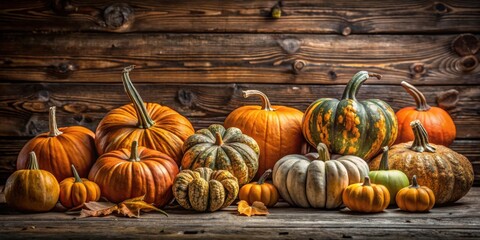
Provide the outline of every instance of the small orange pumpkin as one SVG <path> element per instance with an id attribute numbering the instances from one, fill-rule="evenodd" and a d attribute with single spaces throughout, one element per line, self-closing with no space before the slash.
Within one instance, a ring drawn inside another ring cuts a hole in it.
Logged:
<path id="1" fill-rule="evenodd" d="M 410 212 L 426 212 L 433 208 L 435 204 L 435 197 L 433 191 L 429 188 L 425 186 L 419 186 L 417 180 L 416 175 L 414 175 L 412 179 L 412 185 L 401 189 L 397 194 L 396 198 L 396 202 L 399 208 L 402 210 Z"/>
<path id="2" fill-rule="evenodd" d="M 419 120 L 427 131 L 431 143 L 443 145 L 448 147 L 454 140 L 456 136 L 456 127 L 450 115 L 444 110 L 438 107 L 432 107 L 428 105 L 425 96 L 416 88 L 412 85 L 404 81 L 401 84 L 404 88 L 414 99 L 416 103 L 416 107 L 405 107 L 396 112 L 396 114 L 398 121 L 398 136 L 394 144 L 402 143 L 414 140 L 414 133 L 409 124 L 414 120 Z"/>
<path id="3" fill-rule="evenodd" d="M 264 203 L 267 207 L 271 207 L 275 205 L 278 201 L 279 195 L 278 191 L 275 186 L 269 183 L 265 182 L 268 176 L 272 173 L 272 169 L 268 169 L 260 178 L 257 182 L 250 183 L 245 185 L 240 189 L 239 196 L 239 200 L 245 200 L 248 204 L 252 205 L 255 201 L 259 201 Z"/>
<path id="4" fill-rule="evenodd" d="M 19 211 L 40 212 L 45 212 L 53 209 L 58 201 L 59 195 L 59 185 L 54 175 L 47 171 L 39 169 L 37 158 L 34 151 L 29 153 L 29 160 L 26 169 L 17 170 L 8 178 L 5 187 L 5 199 L 7 204 Z"/>
<path id="5" fill-rule="evenodd" d="M 80 177 L 73 164 L 71 166 L 74 177 L 67 178 L 63 180 L 60 184 L 60 202 L 65 208 L 70 209 L 82 205 L 87 202 L 92 201 L 99 201 L 101 194 L 99 186 L 96 183 Z"/>
<path id="6" fill-rule="evenodd" d="M 377 184 L 371 184 L 369 176 L 366 176 L 364 182 L 365 183 L 358 183 L 350 185 L 344 190 L 342 198 L 345 205 L 352 211 L 370 213 L 381 212 L 387 208 L 390 202 L 390 195 L 388 190 L 385 186 Z"/>
<path id="7" fill-rule="evenodd" d="M 57 128 L 55 113 L 56 108 L 54 106 L 49 108 L 49 132 L 40 134 L 27 142 L 20 152 L 17 159 L 17 170 L 26 168 L 29 156 L 29 152 L 34 151 L 38 157 L 38 164 L 39 168 L 47 171 L 53 174 L 59 182 L 66 178 L 70 177 L 73 173 L 71 172 L 70 167 L 73 163 L 77 168 L 78 172 L 81 177 L 86 177 L 91 167 L 97 158 L 97 154 L 95 148 L 95 134 L 90 130 L 81 126 L 73 126 Z"/>

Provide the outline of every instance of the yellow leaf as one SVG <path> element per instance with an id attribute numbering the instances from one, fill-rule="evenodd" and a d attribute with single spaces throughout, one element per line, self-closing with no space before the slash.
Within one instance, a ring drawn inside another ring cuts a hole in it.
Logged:
<path id="1" fill-rule="evenodd" d="M 238 202 L 238 207 L 237 209 L 239 213 L 251 217 L 249 216 L 260 215 L 268 215 L 269 213 L 267 208 L 264 204 L 263 202 L 256 201 L 250 206 L 247 201 L 241 200 L 242 201 Z"/>

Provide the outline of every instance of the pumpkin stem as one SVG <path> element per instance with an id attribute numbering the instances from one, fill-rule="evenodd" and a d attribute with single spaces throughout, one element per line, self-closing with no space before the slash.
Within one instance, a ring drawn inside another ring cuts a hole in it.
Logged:
<path id="1" fill-rule="evenodd" d="M 410 149 L 417 152 L 425 152 L 423 151 L 431 152 L 435 152 L 435 147 L 431 146 L 428 141 L 428 136 L 427 132 L 419 120 L 415 120 L 410 123 L 410 125 L 412 128 L 414 135 L 414 140 Z"/>
<path id="2" fill-rule="evenodd" d="M 49 131 L 48 136 L 51 137 L 55 137 L 60 135 L 64 132 L 59 131 L 57 126 L 56 117 L 56 108 L 57 107 L 53 106 L 49 108 Z"/>
<path id="3" fill-rule="evenodd" d="M 75 182 L 79 182 L 81 183 L 83 182 L 80 177 L 76 169 L 73 164 L 71 166 L 72 170 L 75 180 Z"/>
<path id="4" fill-rule="evenodd" d="M 317 147 L 317 150 L 319 155 L 318 160 L 326 161 L 330 160 L 330 155 L 328 149 L 328 148 L 324 143 L 320 142 Z"/>
<path id="5" fill-rule="evenodd" d="M 27 167 L 27 169 L 34 170 L 39 170 L 39 167 L 36 155 L 34 151 L 31 151 L 29 154 L 29 159 Z"/>
<path id="6" fill-rule="evenodd" d="M 133 141 L 131 147 L 131 154 L 129 160 L 130 161 L 135 162 L 139 162 L 140 160 L 138 152 L 138 143 L 137 141 Z"/>
<path id="7" fill-rule="evenodd" d="M 125 91 L 129 97 L 134 107 L 137 114 L 138 122 L 138 127 L 141 128 L 147 129 L 154 125 L 155 123 L 151 118 L 141 97 L 133 85 L 129 76 L 129 72 L 134 69 L 135 65 L 132 65 L 123 69 L 122 81 L 124 86 Z"/>
<path id="8" fill-rule="evenodd" d="M 382 148 L 383 152 L 381 160 L 379 167 L 379 170 L 389 170 L 388 155 L 388 150 L 389 150 L 388 146 L 385 146 Z"/>
<path id="9" fill-rule="evenodd" d="M 421 92 L 416 88 L 412 85 L 406 82 L 407 81 L 402 81 L 401 84 L 404 89 L 413 97 L 417 105 L 416 110 L 421 111 L 426 111 L 430 109 L 431 108 L 427 103 L 426 99 L 422 92 Z"/>
<path id="10" fill-rule="evenodd" d="M 258 96 L 261 98 L 262 102 L 262 110 L 269 111 L 274 111 L 268 98 L 263 92 L 256 90 L 247 90 L 242 92 L 244 98 L 247 98 L 251 96 Z"/>
<path id="11" fill-rule="evenodd" d="M 272 172 L 271 168 L 270 170 L 269 168 L 268 171 L 267 169 L 259 179 L 257 183 L 258 184 L 263 184 L 268 177 Z"/>
<path id="12" fill-rule="evenodd" d="M 409 187 L 414 188 L 419 188 L 420 186 L 418 184 L 416 175 L 414 175 L 412 179 L 412 185 Z"/>
<path id="13" fill-rule="evenodd" d="M 224 144 L 221 134 L 218 132 L 216 132 L 215 137 L 216 138 L 215 145 L 222 146 Z"/>
<path id="14" fill-rule="evenodd" d="M 361 71 L 357 73 L 356 73 L 348 83 L 343 93 L 342 99 L 351 99 L 356 101 L 356 95 L 361 85 L 370 77 L 376 77 L 377 79 L 381 79 L 381 75 L 379 74 L 373 73 L 369 73 L 366 71 Z"/>
<path id="15" fill-rule="evenodd" d="M 362 186 L 371 186 L 371 182 L 369 177 L 367 175 L 364 179 L 364 182 Z"/>

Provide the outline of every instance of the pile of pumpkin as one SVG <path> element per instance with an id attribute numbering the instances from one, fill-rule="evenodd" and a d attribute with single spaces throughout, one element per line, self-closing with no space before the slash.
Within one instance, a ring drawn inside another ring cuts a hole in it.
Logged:
<path id="1" fill-rule="evenodd" d="M 99 124 L 95 133 L 81 126 L 57 128 L 55 117 L 55 107 L 50 108 L 49 132 L 38 135 L 27 143 L 18 155 L 17 170 L 6 182 L 5 196 L 8 204 L 20 211 L 50 211 L 58 201 L 66 208 L 75 208 L 89 201 L 97 201 L 101 196 L 114 203 L 144 195 L 144 201 L 159 207 L 169 204 L 174 198 L 182 207 L 199 211 L 215 211 L 230 205 L 237 197 L 250 203 L 260 201 L 269 207 L 276 204 L 280 196 L 292 206 L 332 209 L 345 205 L 353 211 L 370 212 L 383 211 L 388 205 L 396 203 L 400 208 L 409 211 L 427 211 L 435 206 L 457 201 L 468 192 L 473 182 L 473 169 L 468 159 L 446 147 L 455 139 L 455 126 L 449 115 L 442 109 L 428 106 L 422 93 L 405 81 L 401 84 L 415 99 L 417 106 L 400 109 L 396 114 L 388 104 L 378 99 L 358 101 L 356 95 L 362 83 L 372 76 L 379 78 L 381 76 L 363 71 L 356 74 L 347 85 L 341 99 L 321 98 L 312 103 L 305 113 L 290 107 L 271 105 L 266 95 L 256 90 L 243 91 L 244 97 L 260 97 L 262 106 L 244 106 L 235 110 L 225 119 L 224 126 L 217 124 L 195 132 L 190 122 L 174 110 L 155 103 L 144 103 L 128 76 L 133 66 L 123 70 L 122 81 L 131 103 L 110 111 Z M 308 144 L 316 147 L 317 153 L 308 153 Z M 329 152 L 343 156 L 331 160 Z M 273 185 L 265 181 L 272 172 Z M 250 183 L 255 178 L 258 182 Z"/>

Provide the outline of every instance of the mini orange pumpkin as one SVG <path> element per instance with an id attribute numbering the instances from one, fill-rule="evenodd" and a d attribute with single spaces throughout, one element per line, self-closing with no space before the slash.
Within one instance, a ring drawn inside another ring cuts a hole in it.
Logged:
<path id="1" fill-rule="evenodd" d="M 405 89 L 414 99 L 416 103 L 416 107 L 405 107 L 396 112 L 396 114 L 398 121 L 398 136 L 395 142 L 395 144 L 406 142 L 414 140 L 414 133 L 409 124 L 414 120 L 419 120 L 427 131 L 431 143 L 449 146 L 454 140 L 456 136 L 456 127 L 450 115 L 444 110 L 438 107 L 432 107 L 428 105 L 425 96 L 416 88 L 412 85 L 404 81 L 401 84 Z"/>
<path id="2" fill-rule="evenodd" d="M 387 208 L 390 202 L 390 195 L 388 190 L 385 186 L 376 184 L 371 184 L 369 177 L 365 177 L 364 183 L 358 183 L 350 185 L 344 190 L 342 198 L 344 203 L 350 210 L 358 212 L 372 213 L 377 212 L 381 212 Z"/>
<path id="3" fill-rule="evenodd" d="M 92 201 L 99 201 L 101 194 L 99 186 L 96 183 L 80 177 L 73 164 L 71 166 L 74 177 L 67 178 L 63 180 L 60 184 L 60 202 L 65 208 L 69 209 L 80 206 L 87 202 Z"/>
<path id="4" fill-rule="evenodd" d="M 275 205 L 278 201 L 279 195 L 278 191 L 275 186 L 269 183 L 265 182 L 265 181 L 272 171 L 271 169 L 268 169 L 260 178 L 258 182 L 255 182 L 244 185 L 240 190 L 239 195 L 239 199 L 247 201 L 251 205 L 256 201 L 263 202 L 267 207 L 271 207 Z"/>
<path id="5" fill-rule="evenodd" d="M 174 160 L 165 154 L 155 150 L 143 147 L 139 147 L 137 142 L 133 141 L 130 149 L 115 150 L 102 155 L 93 166 L 89 174 L 89 180 L 93 181 L 99 185 L 103 196 L 107 198 L 110 202 L 119 203 L 128 199 L 145 195 L 144 201 L 148 203 L 152 203 L 156 206 L 162 207 L 169 203 L 173 198 L 172 187 L 174 178 L 178 174 L 179 170 Z"/>
<path id="6" fill-rule="evenodd" d="M 276 105 L 272 106 L 267 96 L 262 92 L 254 90 L 243 91 L 243 97 L 247 98 L 251 96 L 256 96 L 261 98 L 262 106 L 257 106 L 247 105 L 236 109 L 228 115 L 224 122 L 225 128 L 235 127 L 240 129 L 243 133 L 253 138 L 258 144 L 260 148 L 259 165 L 255 179 L 258 179 L 263 172 L 274 167 L 275 163 L 284 156 L 291 154 L 300 154 L 307 145 L 302 133 L 302 123 L 303 113 L 297 109 L 289 107 Z"/>
<path id="7" fill-rule="evenodd" d="M 29 159 L 27 167 L 28 168 L 15 171 L 7 180 L 5 187 L 5 200 L 8 205 L 20 211 L 45 212 L 53 209 L 58 201 L 59 195 L 59 185 L 54 175 L 47 171 L 39 169 L 38 162 L 34 151 L 29 153 Z"/>
<path id="8" fill-rule="evenodd" d="M 396 202 L 400 209 L 405 211 L 412 212 L 426 212 L 433 208 L 435 204 L 435 197 L 433 191 L 429 188 L 425 186 L 420 186 L 418 185 L 416 176 L 414 175 L 412 179 L 412 185 L 408 187 L 402 188 L 397 194 L 396 198 Z"/>
<path id="9" fill-rule="evenodd" d="M 139 145 L 150 149 L 157 150 L 167 155 L 175 160 L 179 165 L 182 158 L 182 147 L 184 142 L 190 135 L 194 134 L 194 130 L 189 120 L 171 108 L 155 103 L 144 103 L 141 97 L 130 80 L 129 73 L 135 66 L 131 66 L 124 69 L 122 79 L 125 90 L 132 103 L 112 110 L 102 119 L 97 128 L 95 142 L 97 150 L 100 155 L 107 152 L 124 148 L 128 149 L 133 141 L 138 141 Z"/>
<path id="10" fill-rule="evenodd" d="M 47 171 L 53 174 L 59 182 L 73 175 L 70 167 L 73 163 L 77 168 L 78 172 L 81 177 L 86 177 L 93 163 L 95 162 L 97 155 L 95 148 L 95 134 L 90 130 L 81 126 L 74 126 L 59 128 L 57 126 L 55 115 L 55 106 L 49 108 L 49 132 L 40 134 L 26 143 L 19 154 L 17 160 L 17 170 L 26 168 L 29 156 L 29 152 L 34 151 L 38 157 L 38 164 L 39 168 Z"/>

